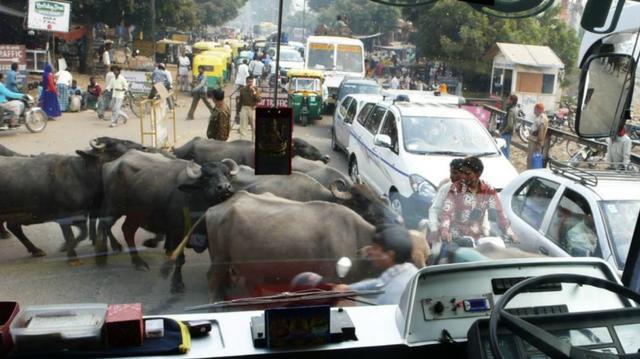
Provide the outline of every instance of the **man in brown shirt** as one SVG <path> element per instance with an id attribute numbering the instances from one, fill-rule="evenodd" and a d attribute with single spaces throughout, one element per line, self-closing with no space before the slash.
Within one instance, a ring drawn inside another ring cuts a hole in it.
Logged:
<path id="1" fill-rule="evenodd" d="M 224 92 L 220 89 L 214 89 L 213 94 L 215 107 L 211 107 L 207 101 L 205 102 L 211 113 L 207 130 L 207 138 L 221 141 L 225 141 L 228 139 L 230 130 L 230 109 L 224 101 Z"/>
<path id="2" fill-rule="evenodd" d="M 534 107 L 534 117 L 528 140 L 527 163 L 527 168 L 529 169 L 533 168 L 533 156 L 535 152 L 541 152 L 545 141 L 548 127 L 548 119 L 544 112 L 544 105 L 541 103 L 537 103 Z"/>
<path id="3" fill-rule="evenodd" d="M 246 85 L 240 91 L 238 98 L 238 108 L 240 108 L 240 127 L 239 131 L 242 138 L 247 135 L 247 126 L 251 126 L 252 136 L 252 140 L 255 140 L 255 106 L 262 100 L 258 89 L 253 86 L 253 77 L 246 77 Z"/>

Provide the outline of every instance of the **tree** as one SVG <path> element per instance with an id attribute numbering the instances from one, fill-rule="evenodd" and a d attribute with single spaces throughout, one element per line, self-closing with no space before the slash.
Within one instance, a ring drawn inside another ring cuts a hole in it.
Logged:
<path id="1" fill-rule="evenodd" d="M 576 32 L 558 19 L 559 7 L 555 7 L 536 17 L 515 20 L 492 17 L 476 11 L 470 7 L 453 0 L 441 0 L 432 6 L 416 11 L 416 8 L 407 8 L 404 13 L 418 30 L 413 39 L 418 49 L 419 55 L 432 59 L 437 59 L 447 62 L 450 67 L 472 77 L 480 75 L 488 77 L 491 69 L 491 61 L 484 57 L 496 42 L 507 42 L 549 46 L 563 61 L 567 75 L 571 73 L 576 63 L 579 43 Z"/>
<path id="2" fill-rule="evenodd" d="M 238 16 L 239 9 L 243 7 L 248 0 L 196 0 L 199 22 L 204 25 L 219 26 L 230 20 L 231 20 Z"/>
<path id="3" fill-rule="evenodd" d="M 335 2 L 334 0 L 308 0 L 308 7 L 314 11 L 319 12 L 324 9 L 327 8 Z"/>
<path id="4" fill-rule="evenodd" d="M 347 15 L 351 30 L 354 34 L 367 35 L 382 32 L 387 32 L 394 31 L 400 16 L 400 11 L 395 7 L 377 4 L 367 0 L 343 0 L 332 2 L 330 6 L 323 8 L 319 11 L 317 23 L 332 27 L 335 23 L 338 15 Z"/>

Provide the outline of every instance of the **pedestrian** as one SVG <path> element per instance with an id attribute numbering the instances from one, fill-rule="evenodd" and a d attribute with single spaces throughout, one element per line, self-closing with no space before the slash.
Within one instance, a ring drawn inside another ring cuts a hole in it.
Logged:
<path id="1" fill-rule="evenodd" d="M 189 58 L 182 52 L 178 60 L 179 63 L 178 68 L 178 76 L 179 90 L 185 92 L 189 91 L 189 67 L 191 64 Z"/>
<path id="2" fill-rule="evenodd" d="M 20 92 L 17 86 L 17 76 L 18 64 L 16 63 L 12 63 L 10 69 L 7 73 L 6 77 L 6 81 L 5 85 L 8 90 L 15 93 L 20 93 Z"/>
<path id="3" fill-rule="evenodd" d="M 85 105 L 85 109 L 95 109 L 102 92 L 102 89 L 99 84 L 97 84 L 95 77 L 90 77 L 90 82 L 88 86 L 87 85 L 87 90 L 85 94 L 83 102 Z"/>
<path id="4" fill-rule="evenodd" d="M 131 49 L 129 45 L 127 44 L 124 49 L 125 57 L 125 64 L 128 65 L 129 65 L 129 62 L 133 54 Z"/>
<path id="5" fill-rule="evenodd" d="M 211 107 L 207 100 L 205 103 L 209 109 L 211 114 L 210 113 L 209 123 L 207 129 L 207 138 L 221 141 L 225 141 L 228 139 L 230 131 L 230 110 L 228 106 L 224 101 L 224 92 L 220 89 L 213 89 L 213 95 L 215 107 Z"/>
<path id="6" fill-rule="evenodd" d="M 105 91 L 103 91 L 99 99 L 96 112 L 97 112 L 100 119 L 104 119 L 104 112 L 111 106 L 112 98 L 112 91 L 107 89 L 111 83 L 115 78 L 114 70 L 115 66 L 111 66 L 105 77 Z"/>
<path id="7" fill-rule="evenodd" d="M 111 123 L 109 127 L 117 127 L 118 119 L 121 115 L 124 119 L 124 123 L 126 123 L 128 119 L 128 115 L 122 111 L 122 105 L 124 100 L 125 94 L 128 88 L 128 84 L 125 78 L 120 73 L 120 68 L 117 66 L 113 69 L 115 77 L 113 81 L 111 81 L 106 90 L 112 90 L 112 114 Z"/>
<path id="8" fill-rule="evenodd" d="M 500 136 L 505 140 L 506 144 L 502 151 L 504 155 L 508 160 L 510 157 L 510 148 L 512 140 L 512 136 L 514 127 L 517 120 L 518 109 L 517 106 L 518 98 L 515 94 L 511 94 L 507 100 L 507 111 L 506 118 L 504 118 L 501 125 Z"/>
<path id="9" fill-rule="evenodd" d="M 194 84 L 195 85 L 191 91 L 192 97 L 192 101 L 191 106 L 186 119 L 189 120 L 193 120 L 194 113 L 200 100 L 208 104 L 206 97 L 208 82 L 207 75 L 206 77 L 204 66 L 200 65 L 198 68 L 199 73 Z"/>
<path id="10" fill-rule="evenodd" d="M 246 59 L 243 59 L 242 64 L 238 66 L 235 82 L 236 87 L 235 91 L 237 91 L 244 86 L 246 80 L 249 75 L 249 71 Z"/>
<path id="11" fill-rule="evenodd" d="M 84 98 L 82 91 L 78 86 L 76 80 L 72 80 L 72 84 L 68 89 L 68 95 L 69 101 L 68 112 L 77 112 L 81 110 L 84 106 L 83 100 Z"/>
<path id="12" fill-rule="evenodd" d="M 613 141 L 609 138 L 607 138 L 607 143 L 608 147 L 606 157 L 606 161 L 610 163 L 609 168 L 612 169 L 625 169 L 630 163 L 630 157 L 632 145 L 632 141 L 625 131 L 625 127 L 622 127 Z"/>
<path id="13" fill-rule="evenodd" d="M 249 65 L 250 75 L 254 78 L 255 86 L 260 86 L 260 80 L 263 75 L 264 65 L 258 58 L 257 56 L 256 56 Z"/>
<path id="14" fill-rule="evenodd" d="M 68 110 L 69 100 L 69 96 L 68 91 L 69 87 L 71 87 L 73 79 L 71 74 L 65 67 L 55 74 L 59 105 L 62 112 L 66 112 Z"/>
<path id="15" fill-rule="evenodd" d="M 548 127 L 548 119 L 544 111 L 544 105 L 541 103 L 537 103 L 534 107 L 534 116 L 533 123 L 530 129 L 528 141 L 527 162 L 527 169 L 533 169 L 533 158 L 535 153 L 541 153 L 542 151 L 546 136 Z"/>
<path id="16" fill-rule="evenodd" d="M 247 77 L 245 81 L 245 86 L 241 88 L 238 98 L 238 108 L 240 108 L 240 127 L 239 132 L 242 137 L 246 136 L 247 126 L 251 126 L 252 136 L 252 140 L 255 140 L 255 106 L 262 100 L 258 89 L 253 86 L 253 78 Z"/>
<path id="17" fill-rule="evenodd" d="M 442 94 L 446 94 L 448 93 L 448 89 L 446 83 L 442 82 L 439 86 L 438 88 L 440 93 Z"/>
<path id="18" fill-rule="evenodd" d="M 162 63 L 158 63 L 155 70 L 152 73 L 152 82 L 153 86 L 148 96 L 148 99 L 153 99 L 157 96 L 157 91 L 154 84 L 163 84 L 165 88 L 169 89 L 169 79 L 167 75 L 168 71 L 165 71 L 165 65 Z"/>
<path id="19" fill-rule="evenodd" d="M 61 112 L 60 107 L 58 100 L 58 95 L 54 77 L 52 73 L 53 69 L 50 64 L 46 64 L 43 74 L 42 81 L 42 89 L 39 100 L 40 106 L 45 112 L 48 116 L 49 120 L 53 120 L 57 117 L 61 116 Z"/>
<path id="20" fill-rule="evenodd" d="M 101 59 L 102 63 L 105 68 L 105 71 L 109 71 L 109 70 L 111 66 L 111 58 L 110 54 L 111 44 L 110 42 L 106 42 L 104 46 L 104 50 L 102 54 L 101 55 Z"/>
<path id="21" fill-rule="evenodd" d="M 400 82 L 396 75 L 397 74 L 394 74 L 390 82 L 390 88 L 393 89 L 398 89 L 400 86 Z"/>

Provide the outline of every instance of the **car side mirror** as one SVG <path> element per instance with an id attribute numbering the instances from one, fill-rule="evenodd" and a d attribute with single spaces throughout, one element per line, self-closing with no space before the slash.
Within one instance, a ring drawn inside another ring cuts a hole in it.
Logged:
<path id="1" fill-rule="evenodd" d="M 623 115 L 628 109 L 630 104 L 629 97 L 634 84 L 635 74 L 635 63 L 634 58 L 626 54 L 609 54 L 593 56 L 587 59 L 581 74 L 576 115 L 576 131 L 579 136 L 588 138 L 611 137 L 617 133 L 624 120 Z"/>
<path id="2" fill-rule="evenodd" d="M 374 137 L 374 145 L 381 147 L 391 148 L 392 147 L 391 140 L 390 136 L 382 134 L 379 134 Z"/>
<path id="3" fill-rule="evenodd" d="M 506 141 L 502 138 L 495 138 L 496 143 L 500 150 L 506 148 Z"/>

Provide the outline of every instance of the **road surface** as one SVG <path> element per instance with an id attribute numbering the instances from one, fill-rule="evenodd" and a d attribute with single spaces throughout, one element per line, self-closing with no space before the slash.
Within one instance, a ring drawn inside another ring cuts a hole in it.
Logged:
<path id="1" fill-rule="evenodd" d="M 73 267 L 67 263 L 66 253 L 59 252 L 63 242 L 61 230 L 55 222 L 24 227 L 25 234 L 49 255 L 41 258 L 32 258 L 25 249 L 15 238 L 0 240 L 0 261 L 3 274 L 0 279 L 2 300 L 16 300 L 23 306 L 42 304 L 94 302 L 105 303 L 124 303 L 139 302 L 143 304 L 145 314 L 182 313 L 186 306 L 208 303 L 206 274 L 210 261 L 207 251 L 199 255 L 188 249 L 183 274 L 186 290 L 184 294 L 169 294 L 170 279 L 161 277 L 159 270 L 165 259 L 161 245 L 155 249 L 144 248 L 142 242 L 153 235 L 141 229 L 136 234 L 136 244 L 142 257 L 150 266 L 150 270 L 136 270 L 132 265 L 127 252 L 109 256 L 107 267 L 96 267 L 93 257 L 93 248 L 88 240 L 80 242 L 77 251 L 84 265 Z M 66 113 L 57 121 L 49 122 L 44 132 L 32 135 L 25 129 L 9 132 L 0 132 L 0 144 L 20 153 L 29 154 L 51 153 L 72 154 L 77 150 L 88 149 L 90 139 L 100 136 L 108 136 L 140 142 L 140 121 L 132 115 L 127 123 L 114 128 L 108 128 L 109 122 L 101 121 L 92 110 L 78 113 Z M 307 127 L 295 126 L 294 135 L 308 141 L 332 157 L 331 165 L 346 172 L 346 156 L 330 151 L 330 137 L 331 118 L 326 116 L 321 120 Z M 201 103 L 193 121 L 185 121 L 190 102 L 190 97 L 182 96 L 178 98 L 177 117 L 177 145 L 181 145 L 195 136 L 205 136 L 208 119 L 208 109 Z M 113 232 L 125 247 L 119 221 L 113 228 Z M 233 130 L 231 140 L 238 138 L 238 132 Z"/>

